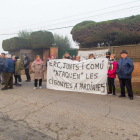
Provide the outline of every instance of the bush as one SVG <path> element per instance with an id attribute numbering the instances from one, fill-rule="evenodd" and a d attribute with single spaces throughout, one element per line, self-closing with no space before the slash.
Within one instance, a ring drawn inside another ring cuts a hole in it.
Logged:
<path id="1" fill-rule="evenodd" d="M 54 38 L 52 33 L 47 31 L 35 31 L 37 32 L 32 32 L 29 38 L 31 42 L 32 48 L 33 49 L 39 49 L 42 48 L 40 49 L 50 48 L 54 42 Z"/>
<path id="2" fill-rule="evenodd" d="M 25 49 L 41 49 L 50 48 L 54 42 L 54 38 L 52 33 L 47 31 L 39 31 L 35 32 L 32 32 L 28 39 L 23 38 L 19 37 L 16 37 L 5 40 L 3 40 L 2 45 L 2 46 L 5 52 L 6 51 L 16 50 Z"/>
<path id="3" fill-rule="evenodd" d="M 4 51 L 18 50 L 23 49 L 31 49 L 31 44 L 29 39 L 25 39 L 17 37 L 13 37 L 15 38 L 6 39 L 8 40 L 3 40 L 2 45 Z"/>
<path id="4" fill-rule="evenodd" d="M 112 45 L 110 46 L 117 45 L 121 45 L 136 44 L 140 43 L 140 15 L 136 15 L 138 16 L 133 16 L 121 19 L 112 20 L 108 21 L 99 22 L 97 23 L 93 21 L 85 21 L 78 24 L 74 26 L 71 32 L 72 36 L 74 41 L 80 44 L 81 47 L 97 47 L 99 42 L 100 45 L 102 43 Z"/>

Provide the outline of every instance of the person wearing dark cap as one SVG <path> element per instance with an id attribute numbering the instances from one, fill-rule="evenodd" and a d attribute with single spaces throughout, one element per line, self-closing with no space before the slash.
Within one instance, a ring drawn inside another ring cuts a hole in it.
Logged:
<path id="1" fill-rule="evenodd" d="M 5 81 L 4 78 L 4 65 L 6 60 L 5 55 L 5 53 L 1 53 L 0 63 L 0 67 L 1 77 L 1 84 L 3 85 Z"/>
<path id="2" fill-rule="evenodd" d="M 25 72 L 27 79 L 25 82 L 30 82 L 31 80 L 29 72 L 30 66 L 30 59 L 25 53 L 24 58 L 24 62 L 23 63 L 25 71 Z"/>
<path id="3" fill-rule="evenodd" d="M 118 62 L 117 67 L 116 73 L 117 73 L 120 83 L 121 91 L 121 95 L 118 97 L 126 97 L 125 92 L 125 86 L 126 86 L 129 98 L 131 99 L 129 100 L 133 100 L 133 94 L 131 81 L 132 75 L 133 69 L 134 71 L 134 66 L 132 61 L 131 59 L 127 57 L 127 53 L 126 50 L 122 50 L 121 55 L 121 57 Z"/>
<path id="4" fill-rule="evenodd" d="M 106 52 L 106 57 L 109 61 L 111 53 L 109 52 L 110 51 Z"/>
<path id="5" fill-rule="evenodd" d="M 72 59 L 72 58 L 66 50 L 65 55 L 63 55 L 63 59 Z"/>

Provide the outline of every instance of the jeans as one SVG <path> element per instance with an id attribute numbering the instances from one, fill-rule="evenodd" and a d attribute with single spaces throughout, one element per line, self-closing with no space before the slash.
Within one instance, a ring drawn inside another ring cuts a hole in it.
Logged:
<path id="1" fill-rule="evenodd" d="M 29 69 L 25 69 L 25 73 L 28 81 L 31 80 L 29 73 Z"/>
<path id="2" fill-rule="evenodd" d="M 4 76 L 4 72 L 1 72 L 1 83 L 5 83 Z"/>

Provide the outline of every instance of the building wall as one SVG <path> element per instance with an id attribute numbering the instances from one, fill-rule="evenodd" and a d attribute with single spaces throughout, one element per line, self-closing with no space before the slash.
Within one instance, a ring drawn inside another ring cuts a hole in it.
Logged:
<path id="1" fill-rule="evenodd" d="M 13 51 L 9 51 L 9 54 L 11 54 L 11 56 L 15 56 L 14 55 L 19 57 L 20 59 L 20 50 L 17 50 Z"/>
<path id="2" fill-rule="evenodd" d="M 57 59 L 58 57 L 58 47 L 50 47 L 50 55 L 53 54 Z"/>
<path id="3" fill-rule="evenodd" d="M 130 45 L 126 46 L 114 46 L 109 48 L 112 54 L 113 52 L 116 56 L 116 60 L 119 60 L 121 51 L 124 50 L 126 50 L 128 54 L 128 58 L 129 57 L 134 61 L 140 61 L 140 45 Z"/>
<path id="4" fill-rule="evenodd" d="M 138 62 L 133 62 L 134 64 L 134 70 L 132 74 L 132 77 L 138 77 L 140 82 L 140 61 Z"/>
<path id="5" fill-rule="evenodd" d="M 35 59 L 37 55 L 41 55 L 40 56 L 43 61 L 43 49 L 39 49 L 33 50 L 29 49 L 29 50 L 22 49 L 20 52 L 20 57 L 22 61 L 24 60 L 24 56 L 25 54 L 30 57 L 31 62 L 33 62 Z"/>

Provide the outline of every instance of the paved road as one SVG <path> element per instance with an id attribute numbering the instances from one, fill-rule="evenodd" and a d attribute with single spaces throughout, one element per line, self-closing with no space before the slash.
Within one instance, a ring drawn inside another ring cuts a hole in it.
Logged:
<path id="1" fill-rule="evenodd" d="M 90 94 L 82 93 L 60 91 L 50 90 L 45 89 L 45 83 L 43 83 L 43 89 L 39 89 L 33 90 L 33 81 L 29 83 L 23 83 L 23 87 L 16 87 L 12 90 L 0 91 L 0 140 L 54 140 L 52 139 L 61 140 L 124 140 L 140 140 L 140 97 L 136 96 L 135 95 L 134 100 L 129 100 L 128 97 L 119 99 L 117 96 L 106 95 L 106 96 Z M 0 84 L 0 88 L 2 87 Z"/>

